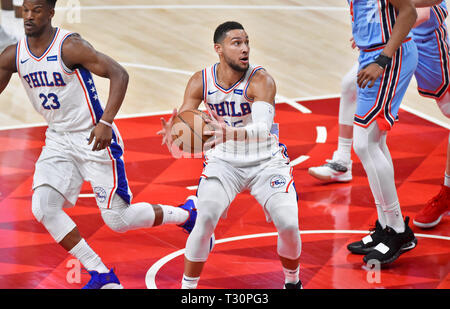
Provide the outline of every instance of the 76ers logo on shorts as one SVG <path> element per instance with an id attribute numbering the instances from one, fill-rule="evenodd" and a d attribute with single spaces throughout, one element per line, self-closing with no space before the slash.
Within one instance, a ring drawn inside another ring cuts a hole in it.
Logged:
<path id="1" fill-rule="evenodd" d="M 96 199 L 99 203 L 103 203 L 105 202 L 107 198 L 107 194 L 105 190 L 101 187 L 94 187 L 93 190 L 95 194 Z"/>
<path id="2" fill-rule="evenodd" d="M 273 176 L 270 181 L 270 186 L 273 188 L 280 188 L 286 185 L 286 180 L 283 176 L 279 175 L 275 175 L 277 176 Z"/>

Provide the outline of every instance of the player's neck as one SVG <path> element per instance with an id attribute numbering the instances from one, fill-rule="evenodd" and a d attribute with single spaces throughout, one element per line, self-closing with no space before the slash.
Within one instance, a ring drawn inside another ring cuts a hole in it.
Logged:
<path id="1" fill-rule="evenodd" d="M 50 25 L 44 29 L 40 35 L 34 36 L 27 36 L 28 47 L 29 47 L 32 52 L 36 51 L 35 55 L 40 53 L 38 52 L 43 49 L 45 50 L 50 44 L 54 38 L 55 34 L 55 33 L 57 29 Z"/>
<path id="2" fill-rule="evenodd" d="M 217 67 L 217 80 L 220 85 L 226 89 L 230 88 L 233 85 L 239 81 L 244 76 L 245 72 L 238 71 L 232 68 L 228 65 L 221 62 L 220 62 Z"/>

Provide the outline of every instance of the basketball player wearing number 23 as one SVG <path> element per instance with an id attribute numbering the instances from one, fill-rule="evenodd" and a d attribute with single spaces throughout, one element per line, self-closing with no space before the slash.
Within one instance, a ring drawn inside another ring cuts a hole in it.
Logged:
<path id="1" fill-rule="evenodd" d="M 23 13 L 26 37 L 14 45 L 9 46 L 0 56 L 0 94 L 5 89 L 14 73 L 18 74 L 33 106 L 48 122 L 45 145 L 37 162 L 33 182 L 32 211 L 36 219 L 42 223 L 54 240 L 82 263 L 92 277 L 84 287 L 88 289 L 107 288 L 123 288 L 113 270 L 106 267 L 100 258 L 81 236 L 76 225 L 62 208 L 75 205 L 83 183 L 87 181 L 91 183 L 102 218 L 108 227 L 117 232 L 122 232 L 169 223 L 177 224 L 189 232 L 195 222 L 195 209 L 189 207 L 193 202 L 188 202 L 180 207 L 142 203 L 131 204 L 132 198 L 123 162 L 123 142 L 113 121 L 122 104 L 128 84 L 128 74 L 116 61 L 97 51 L 79 35 L 52 26 L 56 0 L 24 0 Z M 105 109 L 101 105 L 92 73 L 110 80 L 110 93 Z"/>
<path id="2" fill-rule="evenodd" d="M 213 130 L 203 132 L 207 135 L 215 135 L 205 143 L 205 165 L 198 188 L 197 221 L 186 243 L 185 268 L 181 288 L 197 288 L 201 272 L 209 254 L 209 240 L 220 218 L 225 218 L 229 206 L 237 194 L 248 189 L 262 207 L 269 222 L 273 222 L 278 231 L 277 251 L 285 274 L 284 288 L 301 288 L 299 277 L 299 260 L 301 249 L 298 220 L 297 196 L 286 147 L 279 143 L 276 126 L 274 122 L 276 85 L 271 76 L 262 67 L 249 65 L 249 39 L 242 25 L 236 22 L 227 22 L 218 26 L 214 35 L 214 48 L 219 57 L 220 62 L 194 74 L 189 81 L 186 89 L 183 103 L 177 113 L 188 110 L 197 109 L 203 101 L 212 117 L 208 121 Z M 162 120 L 163 129 L 159 132 L 170 151 L 172 142 L 170 136 L 172 121 L 177 114 L 176 109 L 168 123 Z"/>

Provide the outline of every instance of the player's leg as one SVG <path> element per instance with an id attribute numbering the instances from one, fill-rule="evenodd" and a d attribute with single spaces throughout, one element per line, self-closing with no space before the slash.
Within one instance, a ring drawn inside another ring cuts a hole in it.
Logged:
<path id="1" fill-rule="evenodd" d="M 211 250 L 211 245 L 210 241 L 216 226 L 219 220 L 230 204 L 229 197 L 222 183 L 218 178 L 212 177 L 208 178 L 203 178 L 200 183 L 198 188 L 197 219 L 196 223 L 186 243 L 185 259 L 184 266 L 184 273 L 182 281 L 182 289 L 194 289 L 197 287 L 201 273 Z"/>
<path id="2" fill-rule="evenodd" d="M 181 207 L 177 207 L 166 205 L 143 203 L 128 204 L 119 194 L 114 194 L 110 208 L 100 208 L 102 217 L 105 223 L 114 231 L 122 233 L 132 230 L 155 227 L 156 226 L 168 224 L 184 225 L 190 218 L 192 222 L 190 226 L 194 226 L 196 213 L 194 201 L 196 197 L 190 197 L 184 206 L 188 204 L 192 206 L 187 210 Z"/>
<path id="3" fill-rule="evenodd" d="M 352 168 L 351 153 L 353 137 L 353 120 L 356 107 L 356 80 L 358 68 L 358 63 L 356 63 L 348 73 L 344 76 L 341 87 L 342 91 L 340 100 L 339 113 L 339 127 L 338 148 L 333 154 L 333 158 L 323 165 L 316 167 L 311 167 L 308 171 L 310 175 L 320 180 L 327 181 L 336 181 L 341 182 L 350 181 L 352 178 Z"/>
<path id="4" fill-rule="evenodd" d="M 273 222 L 278 232 L 277 247 L 277 252 L 282 265 L 285 277 L 285 288 L 290 289 L 303 288 L 299 276 L 299 260 L 301 252 L 301 240 L 299 231 L 298 212 L 298 197 L 296 192 L 293 173 L 293 169 L 285 157 L 279 153 L 267 163 L 255 168 L 250 174 L 255 175 L 249 182 L 249 188 L 251 193 L 263 208 L 268 222 Z"/>
<path id="5" fill-rule="evenodd" d="M 77 200 L 84 180 L 78 168 L 74 163 L 71 157 L 72 151 L 70 139 L 64 134 L 60 134 L 47 129 L 45 146 L 35 166 L 35 172 L 33 180 L 33 187 L 34 191 L 33 195 L 32 206 L 33 213 L 38 221 L 41 222 L 55 240 L 58 243 L 66 250 L 81 262 L 82 265 L 89 271 L 98 274 L 106 274 L 109 280 L 100 282 L 101 285 L 94 286 L 88 282 L 87 287 L 98 288 L 120 288 L 121 286 L 114 273 L 105 266 L 99 257 L 86 242 L 82 237 L 75 224 L 62 208 L 68 205 L 75 205 Z"/>
<path id="6" fill-rule="evenodd" d="M 386 143 L 387 132 L 391 129 L 395 122 L 402 99 L 405 93 L 417 64 L 417 50 L 414 42 L 408 42 L 403 44 L 394 56 L 390 65 L 386 67 L 382 75 L 375 83 L 373 87 L 360 88 L 358 94 L 357 109 L 355 115 L 354 140 L 354 149 L 362 163 L 367 175 L 371 191 L 377 204 L 377 210 L 379 217 L 374 233 L 365 237 L 359 242 L 349 244 L 348 249 L 353 252 L 355 248 L 369 251 L 360 253 L 367 254 L 363 259 L 366 263 L 370 260 L 378 260 L 380 264 L 390 263 L 396 260 L 400 254 L 415 247 L 417 241 L 408 225 L 409 218 L 403 219 L 395 185 L 394 171 L 391 158 Z M 363 52 L 360 58 L 362 67 L 372 62 L 378 51 L 373 52 Z M 384 219 L 386 228 L 380 224 Z"/>
<path id="7" fill-rule="evenodd" d="M 450 214 L 450 134 L 449 137 L 449 142 L 447 146 L 447 151 L 446 164 L 443 183 L 438 194 L 429 200 L 428 202 L 414 218 L 413 223 L 420 228 L 432 228 L 439 224 L 443 217 Z M 448 90 L 445 95 L 440 99 L 437 100 L 438 105 L 445 116 L 446 115 L 450 119 L 450 93 Z"/>
<path id="8" fill-rule="evenodd" d="M 107 274 L 112 278 L 116 278 L 113 272 L 106 267 L 98 255 L 87 243 L 80 233 L 76 225 L 71 218 L 67 215 L 63 209 L 66 200 L 64 196 L 50 185 L 40 185 L 34 189 L 32 200 L 32 211 L 37 221 L 43 224 L 46 229 L 56 242 L 63 247 L 66 251 L 79 260 L 82 265 L 90 272 L 102 273 Z M 120 288 L 121 286 L 118 280 L 110 283 L 108 286 L 103 286 L 103 288 Z"/>
<path id="9" fill-rule="evenodd" d="M 298 216 L 297 197 L 295 189 L 292 185 L 288 193 L 282 192 L 276 193 L 270 197 L 266 204 L 265 208 L 273 222 L 278 232 L 277 248 L 277 252 L 280 259 L 285 277 L 285 288 L 293 289 L 296 288 L 303 288 L 299 276 L 299 272 L 300 268 L 299 264 L 299 260 L 301 252 L 301 240 L 299 232 Z"/>

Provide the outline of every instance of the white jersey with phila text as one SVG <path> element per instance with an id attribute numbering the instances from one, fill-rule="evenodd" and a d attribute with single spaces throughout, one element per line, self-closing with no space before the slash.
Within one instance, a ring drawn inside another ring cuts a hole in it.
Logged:
<path id="1" fill-rule="evenodd" d="M 242 78 L 228 89 L 223 88 L 217 81 L 217 71 L 218 63 L 202 71 L 203 81 L 203 100 L 208 110 L 214 110 L 218 116 L 222 117 L 227 125 L 235 127 L 244 127 L 252 122 L 252 109 L 253 99 L 247 96 L 247 90 L 251 82 L 252 78 L 258 70 L 264 70 L 259 66 L 250 66 Z M 218 145 L 204 154 L 207 159 L 214 157 L 235 164 L 251 164 L 263 160 L 268 159 L 284 149 L 278 142 L 278 133 L 275 124 L 270 134 L 266 141 L 250 142 L 238 142 L 233 140 L 229 140 L 224 143 Z"/>
<path id="2" fill-rule="evenodd" d="M 56 27 L 54 38 L 44 53 L 38 56 L 33 54 L 29 48 L 27 38 L 23 38 L 17 45 L 16 58 L 16 65 L 18 73 L 29 98 L 35 108 L 47 121 L 49 128 L 57 132 L 71 132 L 89 129 L 96 125 L 104 112 L 94 83 L 93 77 L 89 71 L 82 67 L 71 70 L 66 67 L 62 59 L 62 47 L 64 42 L 72 33 Z"/>

